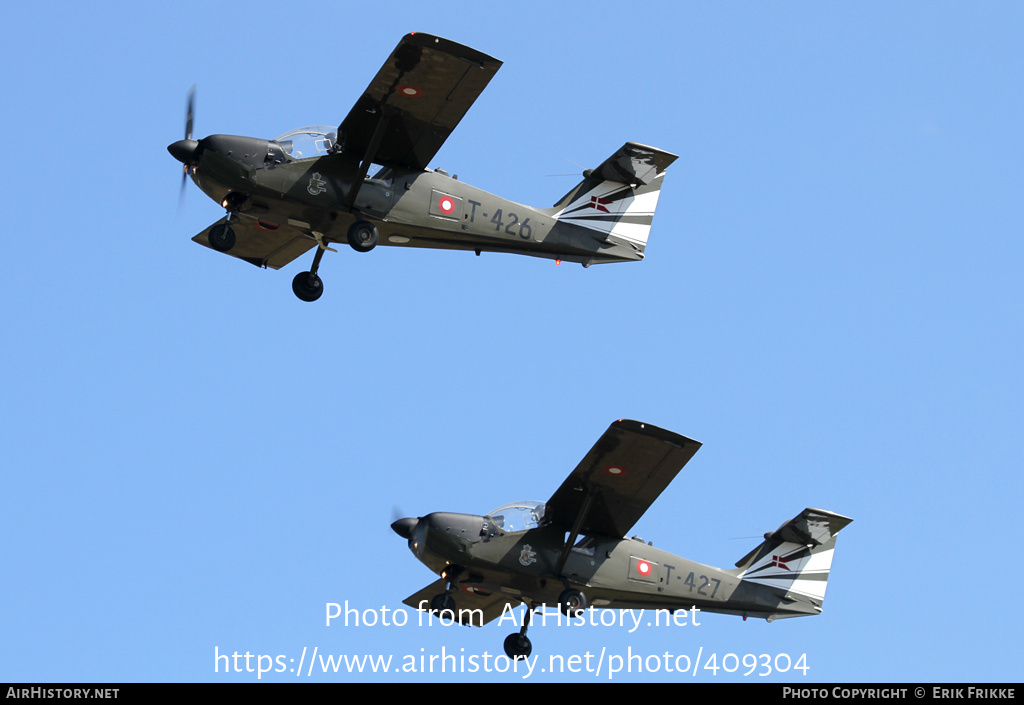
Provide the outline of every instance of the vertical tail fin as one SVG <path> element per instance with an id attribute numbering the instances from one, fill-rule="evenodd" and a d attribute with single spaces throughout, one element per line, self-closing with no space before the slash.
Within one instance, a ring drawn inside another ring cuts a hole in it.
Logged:
<path id="1" fill-rule="evenodd" d="M 836 534 L 853 519 L 819 509 L 808 508 L 773 532 L 765 534 L 765 541 L 738 562 L 739 576 L 746 581 L 782 590 L 796 597 L 808 598 L 819 609 L 824 596 L 834 551 Z"/>
<path id="2" fill-rule="evenodd" d="M 643 249 L 646 245 L 665 170 L 678 157 L 667 152 L 629 141 L 597 168 L 583 173 L 585 179 L 555 205 L 554 218 L 590 229 L 601 239 L 611 242 L 622 241 Z"/>

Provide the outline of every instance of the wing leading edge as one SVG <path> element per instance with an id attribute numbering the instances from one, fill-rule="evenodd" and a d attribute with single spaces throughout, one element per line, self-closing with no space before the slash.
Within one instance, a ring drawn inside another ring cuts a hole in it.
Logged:
<path id="1" fill-rule="evenodd" d="M 628 420 L 621 420 L 612 424 L 546 504 L 546 518 L 576 534 L 623 538 L 702 445 L 697 441 L 649 424 Z"/>

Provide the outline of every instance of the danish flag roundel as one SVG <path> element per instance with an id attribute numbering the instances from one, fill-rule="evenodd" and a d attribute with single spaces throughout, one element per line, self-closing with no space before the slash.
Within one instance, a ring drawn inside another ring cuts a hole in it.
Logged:
<path id="1" fill-rule="evenodd" d="M 643 577 L 649 577 L 652 571 L 651 564 L 644 560 L 638 560 L 636 565 L 636 569 L 639 575 Z"/>
<path id="2" fill-rule="evenodd" d="M 442 213 L 449 215 L 453 213 L 455 209 L 455 204 L 452 198 L 447 196 L 442 196 L 438 201 L 438 206 Z"/>

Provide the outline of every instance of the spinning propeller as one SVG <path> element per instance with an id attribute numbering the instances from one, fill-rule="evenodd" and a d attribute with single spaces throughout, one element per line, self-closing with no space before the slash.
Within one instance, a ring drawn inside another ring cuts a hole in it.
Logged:
<path id="1" fill-rule="evenodd" d="M 169 145 L 168 150 L 173 157 L 184 164 L 179 201 L 184 195 L 188 170 L 198 160 L 199 142 L 192 138 L 194 117 L 194 103 L 195 85 L 188 92 L 186 117 L 185 138 Z"/>

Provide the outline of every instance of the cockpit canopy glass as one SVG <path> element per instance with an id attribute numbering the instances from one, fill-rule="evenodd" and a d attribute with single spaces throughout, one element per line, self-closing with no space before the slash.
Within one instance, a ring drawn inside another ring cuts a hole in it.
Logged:
<path id="1" fill-rule="evenodd" d="M 537 501 L 520 501 L 510 503 L 502 506 L 489 513 L 488 517 L 498 528 L 507 533 L 523 531 L 540 527 L 544 524 L 545 503 Z"/>
<path id="2" fill-rule="evenodd" d="M 308 126 L 293 130 L 278 137 L 274 141 L 280 144 L 286 153 L 293 159 L 300 159 L 325 156 L 336 142 L 337 134 L 336 128 L 328 126 Z"/>

